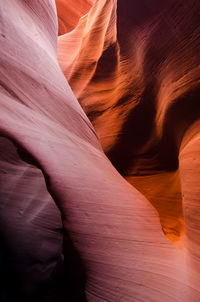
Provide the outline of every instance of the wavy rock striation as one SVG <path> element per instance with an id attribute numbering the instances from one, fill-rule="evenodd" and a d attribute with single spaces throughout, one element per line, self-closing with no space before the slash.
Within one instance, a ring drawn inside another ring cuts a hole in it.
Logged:
<path id="1" fill-rule="evenodd" d="M 21 295 L 27 300 L 41 298 L 45 301 L 57 301 L 62 286 L 62 295 L 59 300 L 98 302 L 109 301 L 199 302 L 200 298 L 199 285 L 199 215 L 198 211 L 199 147 L 199 44 L 198 1 L 167 1 L 163 3 L 144 0 L 141 4 L 119 0 L 95 1 L 88 13 L 80 19 L 77 27 L 72 32 L 59 36 L 57 64 L 57 27 L 56 8 L 53 0 L 37 1 L 25 1 L 13 0 L 0 3 L 1 27 L 0 37 L 1 45 L 0 51 L 1 65 L 0 107 L 1 155 L 1 207 L 5 209 L 1 213 L 1 238 L 7 243 L 3 253 L 11 256 L 11 272 L 15 271 L 20 284 Z M 71 299 L 66 285 L 69 279 L 64 284 L 59 271 L 64 256 L 67 262 L 73 260 L 72 279 L 83 281 L 77 287 L 78 296 Z M 55 280 L 59 283 L 52 295 L 52 286 Z M 69 14 L 64 14 L 66 24 L 70 24 Z M 68 238 L 63 251 L 62 244 L 63 236 Z M 185 224 L 184 240 L 180 240 L 183 230 Z M 9 298 L 6 292 L 1 295 L 5 299 Z M 80 262 L 73 257 L 77 253 Z M 80 277 L 80 265 L 84 271 Z M 85 12 L 89 9 L 86 2 Z"/>
<path id="2" fill-rule="evenodd" d="M 99 137 L 104 150 L 111 161 L 117 169 L 127 180 L 147 197 L 158 211 L 163 229 L 168 238 L 174 242 L 180 241 L 184 232 L 183 206 L 179 165 L 179 153 L 181 142 L 188 127 L 199 118 L 199 107 L 198 100 L 199 96 L 200 60 L 198 54 L 200 49 L 199 5 L 199 1 L 166 1 L 162 3 L 158 1 L 144 1 L 140 4 L 129 1 L 125 1 L 96 1 L 88 14 L 83 17 L 74 31 L 66 35 L 60 36 L 58 42 L 58 57 L 60 65 L 72 89 L 94 126 Z"/>

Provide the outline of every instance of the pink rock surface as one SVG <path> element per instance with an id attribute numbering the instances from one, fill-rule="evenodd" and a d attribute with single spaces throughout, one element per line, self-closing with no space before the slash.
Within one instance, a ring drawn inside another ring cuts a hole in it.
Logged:
<path id="1" fill-rule="evenodd" d="M 199 151 L 199 122 L 192 123 L 198 116 L 196 108 L 197 84 L 197 58 L 195 54 L 200 43 L 196 40 L 197 23 L 192 21 L 196 15 L 198 3 L 194 1 L 194 9 L 188 10 L 189 5 L 183 5 L 179 2 L 167 1 L 167 9 L 171 8 L 169 16 L 164 5 L 151 5 L 149 1 L 144 1 L 145 12 L 140 4 L 131 7 L 131 1 L 118 1 L 118 19 L 124 26 L 116 27 L 116 1 L 95 1 L 89 13 L 81 19 L 78 26 L 74 31 L 59 38 L 58 51 L 59 62 L 64 72 L 63 75 L 57 60 L 57 23 L 55 3 L 51 0 L 39 1 L 26 1 L 12 0 L 0 3 L 1 27 L 0 39 L 1 76 L 0 99 L 0 129 L 2 136 L 13 142 L 19 150 L 20 174 L 27 165 L 39 176 L 26 177 L 19 176 L 20 186 L 5 156 L 1 155 L 1 165 L 11 177 L 11 189 L 3 187 L 2 194 L 9 195 L 11 207 L 16 197 L 16 188 L 20 187 L 22 181 L 28 181 L 28 187 L 20 192 L 22 199 L 26 192 L 32 197 L 35 191 L 35 177 L 40 181 L 37 189 L 40 196 L 41 205 L 54 200 L 61 214 L 64 228 L 69 235 L 84 265 L 85 275 L 85 296 L 88 302 L 113 301 L 131 302 L 135 301 L 196 302 L 200 300 L 199 284 L 200 280 L 198 255 L 199 249 L 198 239 L 199 225 L 198 205 Z M 177 197 L 175 221 L 181 216 L 179 191 L 180 181 L 183 190 L 186 233 L 186 242 L 181 250 L 164 236 L 156 205 L 168 222 L 164 225 L 169 228 L 169 213 L 173 210 L 167 205 L 165 210 L 156 200 L 168 190 L 168 197 L 162 199 L 165 204 Z M 47 218 L 51 239 L 45 236 L 57 258 L 61 256 L 60 247 L 61 236 L 54 228 L 54 222 L 60 228 L 59 214 L 56 208 L 49 211 Z M 105 150 L 119 171 L 127 171 L 127 164 L 123 157 L 130 157 L 138 163 L 130 167 L 131 175 L 124 172 L 124 176 L 136 177 L 139 171 L 145 175 L 153 175 L 145 188 L 146 178 L 137 185 L 142 193 L 124 179 L 114 167 L 102 150 Z M 133 135 L 128 132 L 128 140 L 135 142 L 137 152 L 132 152 L 133 145 L 125 144 L 128 154 L 117 144 L 118 138 L 125 130 L 124 126 L 130 113 L 134 112 L 130 124 Z M 173 42 L 173 53 L 167 46 L 174 33 L 168 35 L 169 27 L 173 32 L 174 24 L 171 20 L 175 20 L 181 24 L 175 31 L 174 40 L 179 36 L 183 44 Z M 181 145 L 180 158 L 180 174 L 177 168 L 177 158 L 167 157 L 168 153 L 177 155 L 171 140 L 175 140 L 176 147 Z M 182 100 L 175 102 L 180 97 L 190 96 L 191 108 L 183 104 L 185 110 L 181 111 L 178 105 Z M 154 191 L 151 202 L 145 196 L 149 196 L 148 188 L 156 187 L 157 182 L 161 188 Z M 8 211 L 5 226 L 9 231 L 8 222 L 18 217 Z M 99 135 L 103 148 L 92 125 L 78 102 L 77 98 L 92 121 Z M 180 31 L 186 19 L 185 11 L 190 25 L 184 32 Z M 172 60 L 179 51 L 185 51 L 187 57 L 180 55 L 176 61 Z M 139 122 L 147 125 L 138 132 L 134 129 Z M 183 39 L 186 30 L 193 32 L 194 36 Z M 162 36 L 166 36 L 162 45 L 158 43 L 161 28 Z M 160 56 L 166 46 L 168 50 L 165 58 Z M 31 219 L 40 217 L 37 213 L 31 213 Z M 160 145 L 158 154 L 151 150 Z M 165 184 L 169 184 L 169 190 L 162 186 L 162 179 Z M 44 222 L 45 212 L 38 221 Z M 19 166 L 14 159 L 14 171 Z M 38 287 L 43 283 L 38 276 Z M 45 179 L 48 192 L 43 188 Z M 9 159 L 13 153 L 8 149 Z M 49 279 L 52 271 L 44 277 Z M 45 249 L 40 253 L 46 257 Z M 157 78 L 151 70 L 156 70 Z M 64 77 L 68 78 L 71 88 Z M 157 171 L 157 175 L 148 172 Z M 1 183 L 5 182 L 2 176 Z M 122 158 L 122 162 L 116 163 Z"/>

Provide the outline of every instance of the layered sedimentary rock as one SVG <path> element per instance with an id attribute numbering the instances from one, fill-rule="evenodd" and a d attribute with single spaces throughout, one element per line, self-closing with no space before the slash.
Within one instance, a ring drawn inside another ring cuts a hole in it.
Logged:
<path id="1" fill-rule="evenodd" d="M 196 302 L 200 300 L 199 283 L 200 278 L 199 263 L 199 215 L 198 210 L 199 152 L 199 60 L 198 55 L 199 45 L 198 2 L 176 1 L 158 2 L 144 1 L 140 4 L 119 0 L 95 1 L 87 14 L 81 17 L 77 26 L 72 32 L 59 36 L 57 62 L 57 21 L 54 1 L 25 1 L 13 0 L 0 3 L 1 25 L 0 41 L 1 75 L 0 97 L 1 165 L 1 206 L 5 208 L 1 213 L 1 240 L 7 243 L 3 253 L 12 255 L 11 272 L 15 271 L 18 278 L 22 295 L 30 300 L 42 292 L 44 301 L 52 301 L 51 288 L 52 280 L 60 280 L 64 301 L 70 298 L 65 284 L 55 272 L 62 264 L 63 252 L 67 262 L 73 260 L 73 269 L 76 279 L 82 280 L 76 289 L 80 294 L 74 301 L 102 302 L 107 301 L 163 301 Z M 68 13 L 63 13 L 64 23 L 74 25 Z M 89 10 L 88 2 L 76 17 Z M 69 238 L 62 251 L 63 236 Z M 185 224 L 184 240 L 180 240 L 183 230 Z M 37 254 L 39 242 L 44 245 Z M 64 26 L 60 33 L 68 31 Z M 170 241 L 179 242 L 179 247 Z M 6 292 L 3 297 L 6 302 L 7 296 Z M 30 274 L 30 261 L 33 269 Z M 83 274 L 80 278 L 80 266 Z"/>
<path id="2" fill-rule="evenodd" d="M 197 100 L 199 96 L 200 59 L 198 55 L 200 48 L 199 36 L 200 32 L 199 21 L 199 1 L 175 1 L 143 1 L 139 4 L 131 1 L 96 1 L 89 13 L 82 18 L 80 24 L 72 33 L 60 36 L 58 42 L 58 57 L 60 65 L 75 94 L 94 126 L 99 137 L 104 150 L 114 165 L 125 178 L 148 198 L 159 213 L 162 226 L 168 238 L 174 242 L 178 242 L 184 231 L 181 185 L 179 167 L 179 151 L 181 142 L 186 130 L 193 121 L 199 118 L 199 105 Z"/>

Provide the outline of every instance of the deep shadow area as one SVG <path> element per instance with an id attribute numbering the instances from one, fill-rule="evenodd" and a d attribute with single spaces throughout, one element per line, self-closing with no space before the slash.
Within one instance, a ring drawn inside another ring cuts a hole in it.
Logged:
<path id="1" fill-rule="evenodd" d="M 43 302 L 64 302 L 68 301 L 73 302 L 87 302 L 84 291 L 85 287 L 85 282 L 86 280 L 84 266 L 68 235 L 66 233 L 64 236 L 64 245 L 63 245 L 65 257 L 64 262 L 59 262 L 50 280 L 43 284 L 37 288 L 37 292 L 32 293 L 24 292 L 21 287 L 19 280 L 19 276 L 20 272 L 17 273 L 13 268 L 11 263 L 14 261 L 7 248 L 3 243 L 1 238 L 0 261 L 1 270 L 0 285 L 0 302 L 11 302 L 15 301 L 30 302 L 36 302 L 34 301 Z"/>
<path id="2" fill-rule="evenodd" d="M 54 277 L 51 282 L 51 285 L 45 295 L 40 301 L 43 302 L 64 302 L 68 301 L 75 302 L 87 302 L 84 290 L 85 290 L 86 277 L 84 264 L 80 257 L 78 252 L 74 247 L 72 241 L 66 231 L 63 230 L 64 234 L 63 247 L 64 258 L 64 262 L 61 266 L 56 269 Z"/>
<path id="3" fill-rule="evenodd" d="M 142 97 L 142 101 L 132 110 L 123 126 L 117 141 L 107 155 L 115 167 L 122 175 L 126 175 L 130 169 L 133 175 L 134 167 L 141 158 L 145 162 L 148 171 L 148 167 L 156 171 L 174 171 L 178 169 L 179 163 L 179 150 L 182 139 L 186 130 L 196 119 L 200 118 L 200 104 L 198 100 L 200 99 L 200 88 L 198 87 L 186 93 L 173 102 L 166 112 L 163 128 L 162 136 L 160 140 L 149 146 L 145 153 L 141 153 L 140 151 L 150 137 L 153 131 L 156 111 L 152 100 L 154 99 L 153 90 L 150 86 L 145 91 Z"/>
<path id="4" fill-rule="evenodd" d="M 0 301 L 5 302 L 21 301 L 24 302 L 55 302 L 59 301 L 86 302 L 85 293 L 84 294 L 86 278 L 85 269 L 79 255 L 66 231 L 58 223 L 56 213 L 59 215 L 59 211 L 56 211 L 55 216 L 51 217 L 48 211 L 49 208 L 45 208 L 44 216 L 40 216 L 37 212 L 37 219 L 34 225 L 33 221 L 28 224 L 30 211 L 25 212 L 24 216 L 19 219 L 19 209 L 18 204 L 23 209 L 24 204 L 27 204 L 26 196 L 22 199 L 17 199 L 21 188 L 19 185 L 18 192 L 13 191 L 15 198 L 10 205 L 8 215 L 4 208 L 4 204 L 7 205 L 5 191 L 1 192 L 1 200 L 0 207 L 1 211 L 0 228 L 0 266 L 1 270 L 0 283 Z M 6 151 L 0 158 L 11 164 L 14 163 L 20 165 L 24 163 L 27 168 L 30 166 L 40 168 L 39 164 L 27 151 L 20 147 L 17 143 L 7 139 L 1 138 L 1 152 L 5 147 Z M 29 179 L 24 175 L 25 180 L 24 187 L 32 187 L 33 200 L 31 208 L 33 212 L 37 209 L 38 201 L 34 197 L 34 181 L 40 181 L 39 174 L 31 172 L 33 177 Z M 41 246 L 50 240 L 49 244 L 54 246 L 55 250 L 52 254 L 46 255 Z M 56 254 L 58 246 L 52 244 L 57 237 L 62 236 L 60 256 Z M 5 181 L 6 174 L 11 175 L 12 170 L 7 171 L 1 165 L 1 182 Z M 45 224 L 41 221 L 42 217 L 52 223 L 47 228 L 46 233 L 44 228 Z M 53 239 L 48 236 L 48 228 L 50 232 L 56 232 L 57 234 Z M 45 203 L 44 195 L 40 202 Z M 14 176 L 19 176 L 16 169 Z M 48 186 L 48 178 L 45 176 L 46 182 Z M 37 255 L 32 255 L 34 250 Z M 53 267 L 53 271 L 50 270 L 50 266 Z M 57 210 L 56 207 L 51 210 Z M 32 267 L 36 269 L 32 271 Z M 20 184 L 18 178 L 18 185 Z"/>
<path id="5" fill-rule="evenodd" d="M 154 126 L 155 114 L 156 114 L 155 107 L 153 103 L 154 98 L 154 91 L 151 84 L 146 88 L 142 96 L 140 103 L 130 111 L 126 121 L 124 123 L 117 141 L 110 151 L 106 154 L 109 158 L 115 167 L 122 175 L 126 174 L 133 165 L 135 160 L 135 156 L 142 147 L 147 141 L 151 133 Z M 120 99 L 119 101 L 120 105 L 122 102 Z"/>
<path id="6" fill-rule="evenodd" d="M 160 143 L 159 149 L 160 149 L 158 160 L 162 165 L 162 169 L 170 169 L 168 168 L 174 169 L 178 167 L 178 159 L 180 146 L 184 135 L 186 131 L 192 123 L 200 117 L 200 101 L 199 103 L 200 95 L 200 87 L 196 87 L 195 89 L 189 91 L 179 98 L 173 102 L 173 103 L 169 108 L 166 114 L 163 130 L 163 137 Z"/>

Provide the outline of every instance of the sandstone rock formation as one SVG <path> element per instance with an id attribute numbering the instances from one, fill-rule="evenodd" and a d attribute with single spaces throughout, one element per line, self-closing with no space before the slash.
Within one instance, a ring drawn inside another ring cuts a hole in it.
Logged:
<path id="1" fill-rule="evenodd" d="M 60 34 L 57 45 L 57 20 L 56 7 L 53 0 L 33 1 L 12 0 L 0 3 L 1 78 L 0 95 L 0 129 L 2 137 L 0 141 L 1 156 L 0 160 L 1 206 L 0 218 L 2 247 L 1 256 L 8 277 L 0 297 L 6 301 L 12 298 L 6 287 L 13 286 L 17 280 L 18 295 L 26 301 L 87 301 L 91 302 L 116 301 L 130 302 L 137 301 L 196 302 L 200 301 L 199 234 L 200 230 L 199 217 L 199 114 L 199 50 L 200 46 L 199 1 L 156 1 L 144 0 L 140 2 L 117 0 L 77 1 L 77 5 L 67 7 L 72 2 L 57 1 Z M 67 285 L 70 281 L 77 294 L 71 297 Z M 68 277 L 63 277 L 63 266 L 66 271 L 71 264 L 72 268 Z M 11 285 L 9 277 L 14 273 L 16 277 Z"/>
<path id="2" fill-rule="evenodd" d="M 93 3 L 93 0 L 75 0 L 77 1 L 69 0 L 68 1 L 62 0 L 56 0 L 58 18 L 59 30 L 59 35 L 64 34 L 72 30 L 77 24 L 79 20 L 82 15 L 86 14 L 91 7 Z"/>
<path id="3" fill-rule="evenodd" d="M 199 94 L 200 60 L 198 54 L 200 49 L 199 36 L 200 32 L 199 21 L 199 1 L 175 1 L 152 1 L 142 1 L 140 5 L 131 1 L 118 1 L 116 6 L 116 1 L 96 1 L 88 14 L 82 18 L 76 29 L 69 34 L 60 36 L 58 42 L 58 57 L 60 65 L 72 89 L 94 126 L 99 137 L 104 150 L 114 165 L 123 176 L 149 199 L 159 213 L 163 228 L 168 238 L 174 242 L 178 242 L 184 231 L 181 185 L 179 166 L 179 152 L 182 139 L 186 130 L 199 116 L 199 105 L 197 101 Z"/>

